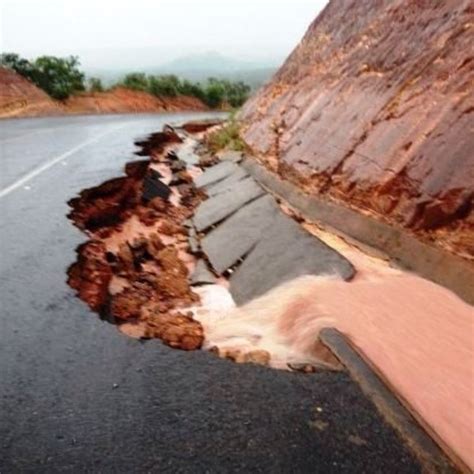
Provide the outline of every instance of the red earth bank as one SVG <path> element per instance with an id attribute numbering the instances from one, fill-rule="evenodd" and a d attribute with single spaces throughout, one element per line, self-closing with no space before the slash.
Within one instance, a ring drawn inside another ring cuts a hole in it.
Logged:
<path id="1" fill-rule="evenodd" d="M 203 111 L 208 109 L 204 103 L 195 97 L 182 96 L 174 97 L 157 97 L 142 91 L 136 91 L 120 87 L 105 92 L 87 93 L 81 93 L 71 97 L 64 102 L 54 100 L 34 84 L 12 70 L 0 67 L 0 117 L 21 117 L 61 115 L 98 114 L 127 113 L 146 113 L 189 110 L 196 111 Z"/>

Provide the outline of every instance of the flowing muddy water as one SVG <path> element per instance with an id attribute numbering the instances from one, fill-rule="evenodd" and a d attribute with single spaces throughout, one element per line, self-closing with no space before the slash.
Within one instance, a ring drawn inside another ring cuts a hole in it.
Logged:
<path id="1" fill-rule="evenodd" d="M 270 365 L 281 368 L 301 363 L 332 367 L 334 362 L 316 341 L 320 330 L 325 327 L 334 327 L 346 335 L 379 374 L 408 405 L 411 412 L 434 437 L 454 458 L 462 459 L 461 464 L 474 465 L 474 348 L 474 309 L 450 291 L 416 275 L 394 268 L 384 259 L 367 253 L 351 243 L 311 223 L 303 223 L 305 228 L 349 259 L 357 269 L 355 277 L 349 282 L 327 277 L 304 276 L 288 282 L 241 307 L 226 306 L 226 299 L 219 309 L 219 299 L 202 301 L 209 306 L 196 311 L 196 318 L 203 324 L 206 347 L 218 347 L 221 354 L 245 354 L 257 350 L 267 351 L 271 356 Z"/>

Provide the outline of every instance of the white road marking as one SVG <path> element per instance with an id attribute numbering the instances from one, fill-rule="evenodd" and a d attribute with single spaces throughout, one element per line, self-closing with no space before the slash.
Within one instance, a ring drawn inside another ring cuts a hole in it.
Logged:
<path id="1" fill-rule="evenodd" d="M 39 166 L 19 179 L 15 182 L 0 191 L 0 199 L 18 188 L 24 185 L 32 179 L 66 158 L 74 154 L 83 148 L 93 143 L 98 141 L 105 136 L 116 131 L 121 128 L 122 128 L 129 124 L 126 123 L 100 134 L 89 140 L 85 141 L 66 152 L 54 158 Z"/>

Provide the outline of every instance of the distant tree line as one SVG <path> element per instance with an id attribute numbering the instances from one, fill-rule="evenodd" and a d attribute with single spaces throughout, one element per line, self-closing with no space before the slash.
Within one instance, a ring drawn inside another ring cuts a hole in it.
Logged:
<path id="1" fill-rule="evenodd" d="M 142 91 L 161 97 L 175 97 L 180 95 L 195 96 L 212 108 L 223 106 L 239 107 L 245 102 L 249 95 L 251 90 L 250 86 L 241 81 L 231 81 L 224 79 L 209 78 L 205 83 L 195 82 L 180 78 L 175 75 L 147 75 L 143 73 L 130 73 L 117 83 L 113 85 L 108 89 L 120 86 L 135 90 Z M 14 53 L 2 53 L 0 57 L 0 64 L 13 70 L 30 80 L 52 97 L 59 100 L 64 100 L 76 93 L 87 90 L 94 92 L 103 92 L 107 89 L 99 78 L 92 77 L 87 80 L 87 88 L 85 74 L 78 69 L 80 64 L 77 57 L 73 56 L 62 58 L 51 56 L 41 56 L 32 61 L 25 59 Z"/>
<path id="2" fill-rule="evenodd" d="M 199 98 L 209 106 L 213 108 L 218 107 L 224 104 L 234 107 L 239 107 L 245 102 L 249 95 L 251 89 L 248 85 L 241 81 L 234 82 L 223 79 L 209 78 L 206 83 L 193 82 L 185 79 L 181 79 L 175 75 L 147 75 L 143 73 L 131 73 L 126 75 L 120 83 L 125 87 L 136 90 L 145 91 L 156 96 L 162 96 L 175 97 L 179 95 L 184 95 L 193 96 Z"/>

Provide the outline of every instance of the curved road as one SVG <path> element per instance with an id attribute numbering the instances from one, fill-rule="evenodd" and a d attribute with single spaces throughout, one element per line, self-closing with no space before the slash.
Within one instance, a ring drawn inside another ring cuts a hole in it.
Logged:
<path id="1" fill-rule="evenodd" d="M 66 218 L 67 200 L 83 189 L 120 174 L 124 163 L 133 158 L 133 140 L 161 128 L 165 122 L 180 122 L 200 115 L 151 115 L 18 119 L 0 121 L 0 308 L 0 473 L 43 472 L 270 472 L 274 473 L 333 472 L 419 472 L 419 466 L 347 375 L 327 373 L 303 375 L 225 361 L 203 352 L 187 353 L 170 349 L 155 340 L 144 343 L 122 336 L 114 327 L 98 319 L 72 292 L 65 282 L 65 271 L 75 257 L 74 248 L 86 239 Z"/>

